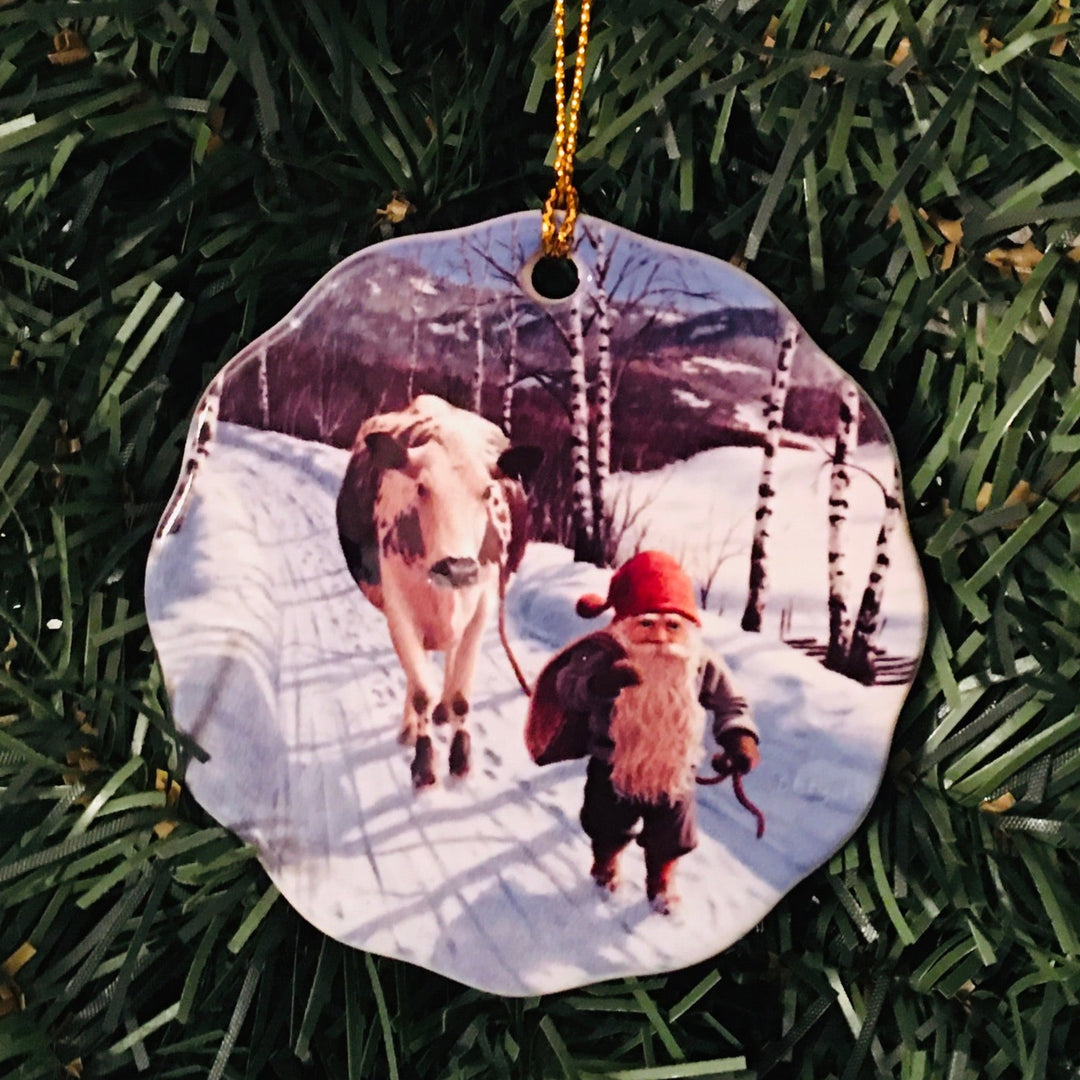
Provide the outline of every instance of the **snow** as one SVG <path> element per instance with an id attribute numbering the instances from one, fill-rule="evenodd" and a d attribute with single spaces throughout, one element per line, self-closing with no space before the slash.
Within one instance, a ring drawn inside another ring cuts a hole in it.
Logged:
<path id="1" fill-rule="evenodd" d="M 468 340 L 464 327 L 461 323 L 448 323 L 433 321 L 427 325 L 428 332 L 436 336 L 447 336 L 452 337 L 456 340 L 463 342 Z"/>
<path id="2" fill-rule="evenodd" d="M 407 279 L 409 284 L 416 292 L 430 296 L 434 296 L 438 294 L 438 290 L 434 283 L 429 279 L 416 276 L 411 276 Z"/>
<path id="3" fill-rule="evenodd" d="M 696 356 L 685 362 L 683 366 L 690 370 L 705 368 L 714 370 L 721 374 L 748 374 L 763 377 L 767 375 L 760 367 L 741 361 L 720 357 Z"/>
<path id="4" fill-rule="evenodd" d="M 638 518 L 619 544 L 622 559 L 642 544 L 671 551 L 699 584 L 715 574 L 708 593 L 708 608 L 740 618 L 746 601 L 749 559 L 763 450 L 759 447 L 720 447 L 652 472 L 613 475 L 609 499 L 622 513 L 638 511 Z M 782 612 L 790 612 L 789 638 L 806 637 L 828 640 L 828 551 L 827 514 L 830 462 L 821 446 L 810 440 L 805 447 L 782 445 L 777 452 L 773 484 L 778 494 L 774 504 L 768 547 L 769 604 L 766 609 L 764 633 L 776 637 Z M 880 485 L 893 485 L 892 447 L 882 443 L 861 445 L 853 456 L 848 500 L 851 506 L 845 532 L 846 573 L 849 584 L 848 604 L 854 614 L 869 576 L 884 508 Z M 905 530 L 890 547 L 891 564 L 885 584 L 882 645 L 897 656 L 918 657 L 922 648 L 925 594 L 914 548 Z"/>
<path id="5" fill-rule="evenodd" d="M 681 388 L 676 388 L 673 392 L 673 396 L 679 401 L 695 409 L 707 408 L 712 405 L 712 401 Z"/>
<path id="6" fill-rule="evenodd" d="M 751 430 L 764 432 L 766 428 L 763 409 L 760 404 L 750 405 L 743 401 L 735 402 L 733 416 L 736 426 Z"/>
<path id="7" fill-rule="evenodd" d="M 746 781 L 747 794 L 764 809 L 769 825 L 761 841 L 728 784 L 699 788 L 699 847 L 679 862 L 680 912 L 668 918 L 651 912 L 644 896 L 642 854 L 633 845 L 624 856 L 622 886 L 606 900 L 589 879 L 590 850 L 578 823 L 585 762 L 539 768 L 527 757 L 522 737 L 527 701 L 514 680 L 492 621 L 484 636 L 471 716 L 475 768 L 463 783 L 446 780 L 447 735 L 436 728 L 441 784 L 418 795 L 409 784 L 410 751 L 396 744 L 404 680 L 382 616 L 364 600 L 349 576 L 336 540 L 334 504 L 348 455 L 332 447 L 221 423 L 181 530 L 154 545 L 147 573 L 147 608 L 178 724 L 210 754 L 207 763 L 191 762 L 185 782 L 208 811 L 254 845 L 281 894 L 310 922 L 345 943 L 419 964 L 488 991 L 514 995 L 546 993 L 616 976 L 671 970 L 708 958 L 752 928 L 787 891 L 846 840 L 873 799 L 905 688 L 858 686 L 780 642 L 775 632 L 750 635 L 738 630 L 733 574 L 722 581 L 725 611 L 703 616 L 706 640 L 726 657 L 762 731 L 762 765 Z M 573 562 L 565 548 L 533 544 L 508 594 L 507 618 L 515 654 L 531 679 L 554 650 L 598 624 L 577 618 L 572 605 L 581 592 L 605 592 L 608 572 Z M 714 451 L 658 475 L 634 477 L 642 493 L 658 492 L 648 542 L 683 538 L 686 558 L 707 565 L 722 538 L 737 484 Z M 781 465 L 801 484 L 810 466 L 781 455 Z M 678 521 L 665 524 L 659 504 L 678 509 Z"/>

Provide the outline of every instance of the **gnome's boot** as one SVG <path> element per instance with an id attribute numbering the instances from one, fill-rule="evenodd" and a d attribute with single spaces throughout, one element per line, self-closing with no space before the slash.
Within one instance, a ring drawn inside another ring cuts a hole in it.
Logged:
<path id="1" fill-rule="evenodd" d="M 618 867 L 618 856 L 626 845 L 625 842 L 616 846 L 606 845 L 601 845 L 593 841 L 593 863 L 590 873 L 597 885 L 609 892 L 614 892 L 619 884 Z"/>
<path id="2" fill-rule="evenodd" d="M 661 914 L 671 914 L 680 902 L 673 885 L 675 859 L 662 861 L 646 853 L 646 890 L 648 899 L 653 910 Z"/>

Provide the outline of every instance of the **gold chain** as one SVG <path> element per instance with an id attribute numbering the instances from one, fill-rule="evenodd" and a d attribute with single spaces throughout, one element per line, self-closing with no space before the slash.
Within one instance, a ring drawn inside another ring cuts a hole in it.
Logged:
<path id="1" fill-rule="evenodd" d="M 567 256 L 572 248 L 575 224 L 578 211 L 578 196 L 573 184 L 573 172 L 581 104 L 592 0 L 581 0 L 579 34 L 570 99 L 568 109 L 565 96 L 565 0 L 555 0 L 556 156 L 554 165 L 555 183 L 544 205 L 542 224 L 542 239 L 546 255 L 562 258 Z M 557 220 L 557 211 L 562 211 L 561 221 Z"/>

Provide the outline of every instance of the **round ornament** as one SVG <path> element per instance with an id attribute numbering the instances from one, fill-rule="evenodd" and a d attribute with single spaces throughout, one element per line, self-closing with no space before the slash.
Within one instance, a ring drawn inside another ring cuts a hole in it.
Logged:
<path id="1" fill-rule="evenodd" d="M 716 954 L 754 926 L 791 887 L 831 855 L 855 830 L 877 791 L 897 715 L 922 652 L 926 625 L 925 591 L 903 514 L 895 451 L 878 411 L 759 282 L 720 260 L 656 243 L 588 217 L 577 219 L 574 290 L 548 300 L 533 285 L 540 214 L 524 212 L 459 231 L 393 240 L 359 252 L 329 272 L 287 317 L 232 359 L 207 388 L 191 426 L 181 478 L 159 527 L 147 569 L 147 610 L 178 726 L 205 752 L 187 768 L 189 790 L 213 816 L 251 843 L 283 896 L 311 923 L 345 943 L 419 964 L 485 990 L 521 996 L 677 968 Z"/>

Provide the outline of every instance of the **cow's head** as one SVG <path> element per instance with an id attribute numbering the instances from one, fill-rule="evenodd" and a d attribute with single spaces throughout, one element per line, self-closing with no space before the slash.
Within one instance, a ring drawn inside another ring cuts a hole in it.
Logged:
<path id="1" fill-rule="evenodd" d="M 458 588 L 476 584 L 482 566 L 504 561 L 511 530 L 511 509 L 507 500 L 535 470 L 543 453 L 534 447 L 512 447 L 501 454 L 493 466 L 488 466 L 480 455 L 459 447 L 452 449 L 434 439 L 410 448 L 392 434 L 376 431 L 364 439 L 373 464 L 380 472 L 378 511 L 378 535 L 382 556 L 426 566 L 430 580 L 443 587 Z"/>

